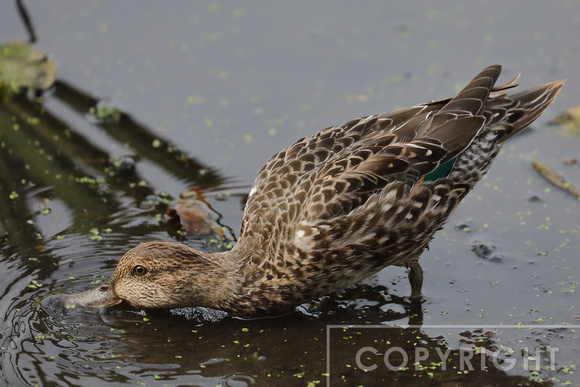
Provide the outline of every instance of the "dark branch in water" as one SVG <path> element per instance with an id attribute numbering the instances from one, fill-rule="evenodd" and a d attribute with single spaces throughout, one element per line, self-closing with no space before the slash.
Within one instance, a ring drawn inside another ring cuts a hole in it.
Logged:
<path id="1" fill-rule="evenodd" d="M 29 36 L 29 43 L 36 43 L 37 39 L 34 27 L 32 23 L 32 19 L 31 19 L 25 6 L 22 0 L 16 0 L 16 3 L 19 14 L 25 26 Z"/>

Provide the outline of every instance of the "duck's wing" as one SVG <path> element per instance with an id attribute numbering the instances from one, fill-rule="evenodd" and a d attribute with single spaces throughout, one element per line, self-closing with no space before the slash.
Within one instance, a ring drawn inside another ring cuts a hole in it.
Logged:
<path id="1" fill-rule="evenodd" d="M 493 113 L 486 108 L 490 92 L 502 97 L 515 83 L 515 79 L 498 88 L 492 88 L 502 69 L 498 66 L 491 66 L 480 73 L 454 98 L 420 105 L 406 109 L 361 119 L 343 133 L 353 142 L 339 152 L 334 152 L 318 170 L 302 183 L 311 193 L 305 202 L 304 220 L 327 219 L 347 213 L 366 202 L 370 196 L 382 190 L 390 183 L 402 182 L 408 192 L 428 174 L 444 163 L 453 159 L 464 150 L 487 122 L 494 119 Z"/>

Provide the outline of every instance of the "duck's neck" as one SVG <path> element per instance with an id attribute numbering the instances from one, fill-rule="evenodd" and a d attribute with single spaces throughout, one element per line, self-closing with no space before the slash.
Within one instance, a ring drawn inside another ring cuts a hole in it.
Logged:
<path id="1" fill-rule="evenodd" d="M 210 290 L 207 295 L 205 302 L 203 306 L 224 310 L 228 310 L 235 302 L 240 291 L 243 286 L 243 279 L 241 275 L 240 265 L 241 261 L 232 250 L 207 255 L 207 259 L 211 264 L 207 266 L 211 268 L 212 272 L 208 277 L 208 282 L 206 285 Z"/>
<path id="2" fill-rule="evenodd" d="M 242 318 L 253 318 L 273 314 L 286 314 L 288 308 L 292 309 L 294 305 L 288 305 L 279 302 L 280 294 L 277 284 L 264 280 L 268 277 L 267 269 L 253 261 L 255 251 L 251 250 L 243 241 L 237 243 L 232 250 L 210 255 L 210 259 L 217 262 L 215 275 L 219 276 L 222 280 L 219 292 L 215 293 L 217 297 L 213 300 L 212 304 L 208 306 L 225 311 Z"/>
<path id="3" fill-rule="evenodd" d="M 252 248 L 253 244 L 247 240 L 240 240 L 231 251 L 215 254 L 211 256 L 221 262 L 220 267 L 229 267 L 227 285 L 228 290 L 214 307 L 228 312 L 238 317 L 251 318 L 271 316 L 287 314 L 303 301 L 300 284 L 296 283 L 286 275 L 280 276 L 273 265 L 269 262 L 268 258 L 263 256 L 263 251 Z"/>

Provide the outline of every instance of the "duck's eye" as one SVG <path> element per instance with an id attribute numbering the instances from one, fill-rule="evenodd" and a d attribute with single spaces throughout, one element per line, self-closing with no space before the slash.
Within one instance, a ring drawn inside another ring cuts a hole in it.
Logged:
<path id="1" fill-rule="evenodd" d="M 135 275 L 142 276 L 146 274 L 147 272 L 147 268 L 141 265 L 138 265 L 133 268 L 133 272 Z"/>

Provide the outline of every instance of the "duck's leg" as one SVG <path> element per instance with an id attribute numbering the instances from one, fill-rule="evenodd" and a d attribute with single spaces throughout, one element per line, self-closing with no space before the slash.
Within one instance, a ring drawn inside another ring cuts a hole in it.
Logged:
<path id="1" fill-rule="evenodd" d="M 410 270 L 408 274 L 409 281 L 411 286 L 411 293 L 410 298 L 418 298 L 421 296 L 423 280 L 423 270 L 419 262 L 409 263 L 408 266 Z"/>

